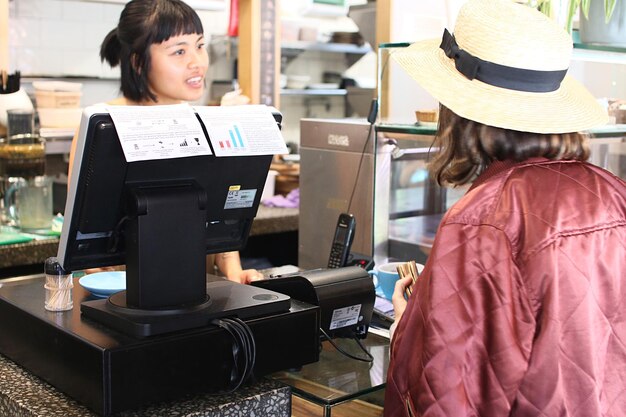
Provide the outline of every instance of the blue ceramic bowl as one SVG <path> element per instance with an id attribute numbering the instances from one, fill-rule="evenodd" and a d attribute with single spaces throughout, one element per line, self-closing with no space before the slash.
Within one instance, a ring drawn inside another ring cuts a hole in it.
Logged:
<path id="1" fill-rule="evenodd" d="M 79 284 L 90 292 L 95 296 L 105 298 L 115 293 L 126 289 L 126 271 L 106 271 L 104 272 L 99 272 L 83 276 L 79 280 Z"/>

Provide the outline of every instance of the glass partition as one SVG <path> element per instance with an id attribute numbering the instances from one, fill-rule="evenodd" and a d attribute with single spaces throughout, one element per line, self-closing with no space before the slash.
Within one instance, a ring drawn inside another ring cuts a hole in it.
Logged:
<path id="1" fill-rule="evenodd" d="M 389 43 L 378 45 L 378 83 L 379 115 L 376 127 L 377 135 L 374 204 L 374 259 L 377 264 L 393 261 L 415 260 L 420 263 L 425 263 L 433 242 L 436 230 L 445 211 L 463 196 L 469 186 L 457 188 L 442 188 L 435 184 L 429 176 L 426 167 L 437 126 L 435 122 L 418 121 L 415 112 L 419 110 L 434 109 L 438 106 L 437 102 L 418 86 L 391 58 L 394 52 L 407 47 L 411 43 Z M 612 124 L 591 130 L 591 162 L 608 170 L 622 178 L 626 178 L 626 124 Z M 605 51 L 596 47 L 593 54 L 606 53 L 626 58 L 626 49 Z M 621 57 L 617 64 L 626 63 Z M 592 50 L 592 46 L 586 46 L 586 51 Z M 576 45 L 576 51 L 584 48 Z"/>

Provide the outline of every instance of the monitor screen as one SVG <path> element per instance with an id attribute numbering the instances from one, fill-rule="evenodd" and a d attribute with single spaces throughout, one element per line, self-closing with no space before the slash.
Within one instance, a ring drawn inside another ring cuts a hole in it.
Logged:
<path id="1" fill-rule="evenodd" d="M 127 271 L 127 300 L 130 305 L 141 308 L 152 308 L 201 302 L 205 294 L 205 254 L 237 250 L 245 246 L 261 197 L 272 155 L 218 157 L 211 155 L 127 162 L 110 114 L 102 106 L 86 108 L 82 116 L 58 253 L 59 261 L 67 271 L 124 264 Z M 232 196 L 245 191 L 248 199 L 244 204 L 232 204 Z M 280 126 L 281 113 L 273 112 L 275 119 Z M 207 137 L 207 131 L 200 117 L 196 114 Z"/>

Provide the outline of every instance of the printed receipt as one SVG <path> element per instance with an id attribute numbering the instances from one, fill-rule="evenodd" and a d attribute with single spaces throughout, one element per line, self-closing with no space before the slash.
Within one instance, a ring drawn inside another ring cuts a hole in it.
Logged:
<path id="1" fill-rule="evenodd" d="M 269 107 L 262 105 L 243 105 L 241 106 L 198 106 L 194 107 L 205 126 L 216 156 L 237 156 L 285 154 L 289 153 L 284 140 Z"/>
<path id="2" fill-rule="evenodd" d="M 191 106 L 187 104 L 177 104 L 179 105 L 139 106 L 108 106 L 107 110 L 110 114 L 114 124 L 127 162 L 187 157 L 213 154 L 198 120 Z"/>

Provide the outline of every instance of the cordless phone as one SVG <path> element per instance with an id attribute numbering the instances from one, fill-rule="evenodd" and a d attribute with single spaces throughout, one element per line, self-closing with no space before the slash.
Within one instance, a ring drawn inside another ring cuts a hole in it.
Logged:
<path id="1" fill-rule="evenodd" d="M 328 268 L 337 268 L 345 266 L 346 264 L 352 242 L 354 238 L 356 222 L 354 217 L 352 214 L 342 213 L 339 216 L 332 243 L 328 264 Z"/>

